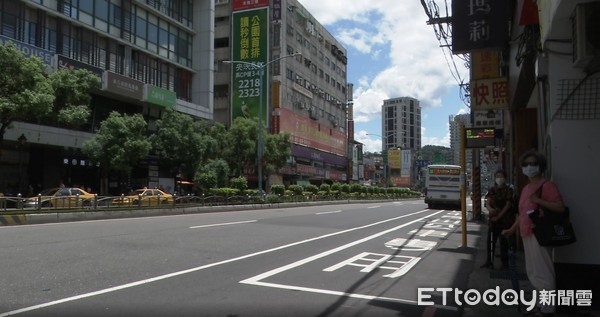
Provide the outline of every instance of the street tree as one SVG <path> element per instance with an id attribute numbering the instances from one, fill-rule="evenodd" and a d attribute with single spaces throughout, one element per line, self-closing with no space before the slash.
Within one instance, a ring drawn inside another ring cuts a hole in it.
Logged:
<path id="1" fill-rule="evenodd" d="M 64 126 L 75 128 L 87 123 L 91 113 L 89 106 L 92 98 L 89 92 L 93 88 L 98 88 L 101 82 L 100 78 L 95 74 L 85 69 L 68 69 L 64 68 L 52 73 L 48 77 L 54 92 L 55 96 L 52 113 L 58 123 Z"/>
<path id="2" fill-rule="evenodd" d="M 258 123 L 257 119 L 238 117 L 232 123 L 224 138 L 225 141 L 224 156 L 228 163 L 233 175 L 231 176 L 243 176 L 244 166 L 256 166 L 255 162 L 257 157 L 257 139 Z"/>
<path id="3" fill-rule="evenodd" d="M 157 131 L 150 139 L 155 151 L 159 158 L 161 163 L 169 167 L 175 177 L 180 172 L 188 179 L 193 177 L 198 165 L 204 147 L 203 143 L 204 139 L 201 133 L 201 126 L 197 123 L 188 115 L 172 110 L 165 113 L 162 119 L 156 121 Z"/>
<path id="4" fill-rule="evenodd" d="M 46 67 L 39 58 L 26 58 L 21 51 L 18 50 L 14 44 L 10 43 L 6 45 L 0 45 L 0 149 L 2 146 L 5 132 L 9 129 L 14 121 L 39 118 L 48 114 L 52 111 L 52 105 L 55 99 L 52 87 L 44 73 Z"/>
<path id="5" fill-rule="evenodd" d="M 203 120 L 196 123 L 200 126 L 200 132 L 201 136 L 200 140 L 201 148 L 201 154 L 199 160 L 200 165 L 206 164 L 209 160 L 214 159 L 223 158 L 226 145 L 225 136 L 227 134 L 227 130 L 223 124 Z"/>
<path id="6" fill-rule="evenodd" d="M 129 178 L 133 167 L 137 165 L 140 159 L 144 158 L 149 154 L 151 147 L 151 143 L 146 135 L 147 129 L 147 124 L 141 114 L 128 115 L 124 114 L 122 115 L 114 111 L 109 114 L 108 118 L 101 122 L 100 128 L 94 136 L 83 144 L 83 153 L 88 156 L 91 160 L 99 163 L 104 174 L 103 177 L 105 179 L 110 171 L 118 172 L 122 176 Z M 106 192 L 108 188 L 101 188 L 102 193 Z M 102 184 L 106 184 L 103 180 Z"/>
<path id="7" fill-rule="evenodd" d="M 225 137 L 225 155 L 234 176 L 243 176 L 244 166 L 256 167 L 257 152 L 258 123 L 257 119 L 244 118 L 240 117 L 235 119 Z M 270 134 L 263 130 L 264 150 L 263 160 L 262 164 L 266 175 L 275 172 L 285 165 L 291 154 L 290 133 Z"/>
<path id="8" fill-rule="evenodd" d="M 224 159 L 210 159 L 207 163 L 199 166 L 194 178 L 194 180 L 199 186 L 203 191 L 205 191 L 212 187 L 224 187 L 228 186 L 229 176 L 230 172 L 228 164 Z"/>
<path id="9" fill-rule="evenodd" d="M 267 174 L 275 173 L 286 164 L 291 155 L 291 149 L 290 134 L 286 132 L 285 133 L 275 134 L 267 134 L 265 140 L 265 151 L 264 158 L 265 170 Z"/>

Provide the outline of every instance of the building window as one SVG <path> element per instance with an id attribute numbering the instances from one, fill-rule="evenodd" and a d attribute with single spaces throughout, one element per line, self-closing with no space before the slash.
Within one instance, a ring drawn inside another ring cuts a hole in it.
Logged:
<path id="1" fill-rule="evenodd" d="M 135 44 L 141 47 L 146 48 L 147 33 L 147 27 L 146 12 L 138 8 L 135 19 Z"/>
<path id="2" fill-rule="evenodd" d="M 109 5 L 108 0 L 95 0 L 95 17 L 104 21 L 108 21 Z M 85 2 L 87 1 L 82 1 Z"/>
<path id="3" fill-rule="evenodd" d="M 108 69 L 113 72 L 119 74 L 123 74 L 123 68 L 124 50 L 124 46 L 113 42 L 109 44 L 109 62 Z"/>
<path id="4" fill-rule="evenodd" d="M 2 27 L 1 34 L 11 38 L 16 38 L 17 21 L 17 17 L 11 14 L 4 12 L 2 14 Z"/>
<path id="5" fill-rule="evenodd" d="M 229 38 L 227 37 L 223 38 L 215 38 L 214 43 L 214 48 L 222 48 L 229 47 Z"/>
<path id="6" fill-rule="evenodd" d="M 215 89 L 214 93 L 214 97 L 217 98 L 227 97 L 229 94 L 229 85 L 215 85 L 214 89 Z"/>
<path id="7" fill-rule="evenodd" d="M 94 1 L 79 1 L 79 10 L 82 12 L 92 15 L 95 13 L 93 11 L 94 7 Z"/>
<path id="8" fill-rule="evenodd" d="M 34 45 L 36 45 L 36 36 L 37 24 L 33 22 L 28 21 L 24 21 L 24 37 L 23 42 Z"/>
<path id="9" fill-rule="evenodd" d="M 151 23 L 149 23 L 148 26 L 148 40 L 149 42 L 154 44 L 158 44 L 158 25 Z"/>
<path id="10" fill-rule="evenodd" d="M 175 79 L 176 77 L 175 84 L 175 91 L 180 99 L 191 101 L 191 95 L 192 73 L 182 69 L 177 69 Z"/>

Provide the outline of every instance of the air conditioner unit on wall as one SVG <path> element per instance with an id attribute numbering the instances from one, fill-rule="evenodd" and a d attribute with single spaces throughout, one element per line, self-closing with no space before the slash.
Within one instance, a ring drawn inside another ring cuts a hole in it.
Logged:
<path id="1" fill-rule="evenodd" d="M 600 63 L 600 2 L 591 2 L 589 3 L 583 3 L 576 6 L 572 20 L 573 24 L 572 33 L 573 31 L 573 67 L 586 68 L 592 64 L 596 64 Z"/>

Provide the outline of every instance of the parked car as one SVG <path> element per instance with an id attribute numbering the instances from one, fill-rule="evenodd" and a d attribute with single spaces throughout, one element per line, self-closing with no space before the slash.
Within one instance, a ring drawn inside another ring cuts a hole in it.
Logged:
<path id="1" fill-rule="evenodd" d="M 38 204 L 41 203 L 41 207 L 71 208 L 80 207 L 89 207 L 93 205 L 96 196 L 80 188 L 67 188 L 53 188 L 42 191 L 39 196 L 36 196 L 25 199 L 24 204 L 24 208 L 38 208 Z"/>
<path id="2" fill-rule="evenodd" d="M 172 204 L 174 201 L 173 195 L 166 193 L 161 190 L 157 189 L 151 189 L 145 188 L 143 189 L 138 189 L 128 194 L 118 198 L 114 198 L 112 201 L 112 205 L 137 205 L 148 206 L 166 204 Z"/>

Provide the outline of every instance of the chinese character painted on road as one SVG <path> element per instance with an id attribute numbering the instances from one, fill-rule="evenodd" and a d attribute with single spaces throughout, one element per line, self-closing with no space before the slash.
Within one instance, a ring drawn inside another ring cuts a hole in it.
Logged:
<path id="1" fill-rule="evenodd" d="M 325 269 L 322 271 L 331 272 L 346 266 L 353 266 L 362 268 L 359 272 L 368 273 L 376 269 L 392 270 L 393 272 L 382 277 L 396 278 L 404 275 L 419 262 L 420 257 L 402 256 L 364 252 L 354 257 Z"/>
<path id="2" fill-rule="evenodd" d="M 428 251 L 433 249 L 438 243 L 434 241 L 429 241 L 417 239 L 409 239 L 397 238 L 385 243 L 385 246 L 392 249 L 406 251 Z"/>
<path id="3" fill-rule="evenodd" d="M 433 237 L 442 238 L 447 237 L 448 233 L 447 231 L 429 230 L 427 229 L 417 230 L 416 229 L 411 231 L 408 233 L 415 236 L 424 237 Z"/>

